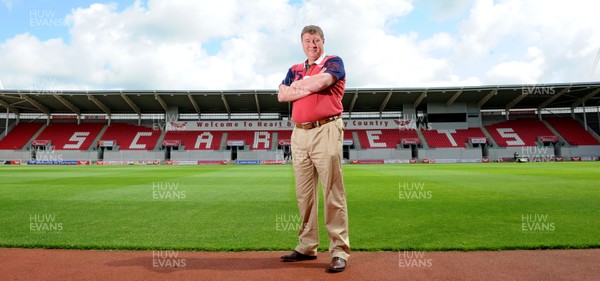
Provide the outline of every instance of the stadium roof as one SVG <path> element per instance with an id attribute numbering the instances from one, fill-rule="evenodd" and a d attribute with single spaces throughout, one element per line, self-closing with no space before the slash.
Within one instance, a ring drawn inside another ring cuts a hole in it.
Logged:
<path id="1" fill-rule="evenodd" d="M 82 91 L 72 90 L 59 91 L 55 90 L 0 90 L 0 107 L 13 113 L 78 114 L 143 114 L 164 113 L 169 107 L 177 107 L 179 113 L 203 114 L 252 113 L 279 113 L 287 116 L 291 111 L 291 104 L 278 102 L 275 90 L 255 90 L 197 91 L 175 90 L 171 91 L 99 90 Z M 404 104 L 412 105 L 418 109 L 426 109 L 426 103 L 434 103 L 450 105 L 454 103 L 465 103 L 478 104 L 481 109 L 513 109 L 574 108 L 582 106 L 600 106 L 600 82 L 598 83 L 577 83 L 454 87 L 418 88 L 351 88 L 347 89 L 343 99 L 344 111 L 349 112 L 387 112 L 402 111 Z"/>

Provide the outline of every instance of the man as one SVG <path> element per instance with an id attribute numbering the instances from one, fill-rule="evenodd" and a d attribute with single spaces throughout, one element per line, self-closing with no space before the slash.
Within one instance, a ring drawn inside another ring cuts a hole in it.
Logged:
<path id="1" fill-rule="evenodd" d="M 348 216 L 341 164 L 343 139 L 343 123 L 341 117 L 343 107 L 341 102 L 345 89 L 345 72 L 342 59 L 336 56 L 327 56 L 324 51 L 324 36 L 320 26 L 308 25 L 301 32 L 302 47 L 308 59 L 303 63 L 292 65 L 279 88 L 278 98 L 279 102 L 293 102 L 292 119 L 296 124 L 292 134 L 292 156 L 295 175 L 297 202 L 302 220 L 302 226 L 298 233 L 299 243 L 293 252 L 281 257 L 282 261 L 291 262 L 316 259 L 318 243 L 318 180 L 322 183 L 324 198 L 324 220 L 330 239 L 330 252 L 332 260 L 328 268 L 329 272 L 340 272 L 344 270 L 350 253 L 348 233 Z"/>

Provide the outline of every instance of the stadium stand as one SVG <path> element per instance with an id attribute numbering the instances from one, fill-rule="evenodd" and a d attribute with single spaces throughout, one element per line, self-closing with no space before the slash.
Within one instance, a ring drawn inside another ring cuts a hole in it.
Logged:
<path id="1" fill-rule="evenodd" d="M 220 142 L 223 135 L 223 131 L 168 131 L 165 136 L 164 140 L 174 140 L 181 141 L 181 143 L 184 147 L 185 150 L 220 150 Z"/>
<path id="2" fill-rule="evenodd" d="M 153 150 L 162 132 L 158 130 L 153 130 L 152 128 L 124 123 L 115 123 L 110 125 L 101 137 L 101 140 L 106 141 L 115 141 L 119 148 L 119 150 Z"/>
<path id="3" fill-rule="evenodd" d="M 292 130 L 281 130 L 283 131 L 278 131 L 278 141 L 279 141 L 283 140 L 292 142 L 291 141 Z"/>
<path id="4" fill-rule="evenodd" d="M 88 150 L 94 140 L 104 126 L 104 124 L 96 123 L 75 124 L 71 123 L 50 123 L 40 134 L 35 140 L 49 140 L 54 149 L 59 150 Z"/>
<path id="5" fill-rule="evenodd" d="M 32 151 L 42 150 L 64 150 L 56 153 L 66 160 L 107 161 L 116 163 L 176 161 L 181 165 L 238 160 L 242 163 L 279 163 L 292 135 L 291 104 L 279 102 L 275 90 L 208 90 L 194 91 L 162 90 L 124 91 L 111 90 L 61 91 L 59 99 L 47 99 L 18 90 L 0 90 L 0 108 L 7 110 L 8 114 L 0 113 L 0 117 L 4 117 L 0 129 L 18 122 L 0 142 L 0 163 L 15 160 L 39 161 Z M 524 154 L 538 147 L 553 146 L 556 159 L 568 161 L 585 161 L 600 160 L 600 116 L 597 96 L 600 89 L 600 83 L 563 83 L 540 86 L 558 93 L 569 93 L 550 97 L 523 96 L 524 88 L 534 88 L 539 85 L 497 85 L 469 87 L 400 88 L 382 89 L 348 89 L 343 98 L 344 112 L 344 160 L 378 163 L 414 163 L 422 160 L 428 163 L 441 163 L 502 161 L 513 158 L 515 151 Z M 101 149 L 90 150 L 90 145 L 97 145 Z M 588 131 L 583 129 L 582 122 L 587 122 Z M 39 149 L 30 151 L 26 146 L 30 145 Z M 573 105 L 571 110 L 565 110 L 564 105 Z M 71 106 L 63 107 L 66 100 Z M 584 104 L 589 108 L 581 111 Z"/>
<path id="6" fill-rule="evenodd" d="M 469 138 L 484 138 L 486 137 L 483 131 L 479 128 L 470 128 L 468 129 L 444 130 L 422 130 L 423 134 L 425 137 L 429 147 L 436 148 L 446 148 L 467 147 L 469 142 Z"/>
<path id="7" fill-rule="evenodd" d="M 28 142 L 43 125 L 42 123 L 20 123 L 12 129 L 6 137 L 0 141 L 0 150 L 18 150 L 23 149 Z"/>
<path id="8" fill-rule="evenodd" d="M 244 141 L 245 145 L 246 145 L 252 150 L 264 150 L 271 149 L 272 139 L 272 131 L 229 131 L 227 141 Z"/>
<path id="9" fill-rule="evenodd" d="M 390 148 L 395 149 L 402 139 L 406 138 L 415 139 L 419 138 L 416 130 L 408 130 L 386 129 L 382 129 L 380 130 L 354 130 L 357 132 L 361 146 L 366 149 L 371 149 L 382 148 L 380 149 Z"/>
<path id="10" fill-rule="evenodd" d="M 538 137 L 545 136 L 555 136 L 541 121 L 534 119 L 519 119 L 515 120 L 510 120 L 499 123 L 484 126 L 500 147 L 532 146 L 537 146 Z"/>
<path id="11" fill-rule="evenodd" d="M 600 142 L 597 140 L 578 123 L 574 120 L 570 118 L 551 117 L 544 119 L 571 145 L 600 145 Z"/>

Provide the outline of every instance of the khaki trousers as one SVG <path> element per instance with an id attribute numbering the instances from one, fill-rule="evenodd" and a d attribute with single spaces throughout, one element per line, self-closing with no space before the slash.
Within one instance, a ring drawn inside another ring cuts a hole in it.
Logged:
<path id="1" fill-rule="evenodd" d="M 330 239 L 329 251 L 332 257 L 340 257 L 347 260 L 350 253 L 348 231 L 348 215 L 342 170 L 343 123 L 341 118 L 310 130 L 294 128 L 291 139 L 293 163 L 295 174 L 297 200 L 302 222 L 298 235 L 299 243 L 295 250 L 305 255 L 316 255 L 319 242 L 318 229 L 318 180 L 322 183 L 324 199 L 324 220 Z"/>

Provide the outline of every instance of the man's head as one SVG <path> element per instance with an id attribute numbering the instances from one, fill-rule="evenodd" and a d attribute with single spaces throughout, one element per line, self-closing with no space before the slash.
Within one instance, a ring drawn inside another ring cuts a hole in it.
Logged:
<path id="1" fill-rule="evenodd" d="M 303 49 L 308 59 L 308 62 L 311 63 L 315 62 L 324 52 L 324 37 L 322 29 L 318 26 L 313 25 L 309 25 L 304 27 L 301 34 L 301 38 Z"/>

